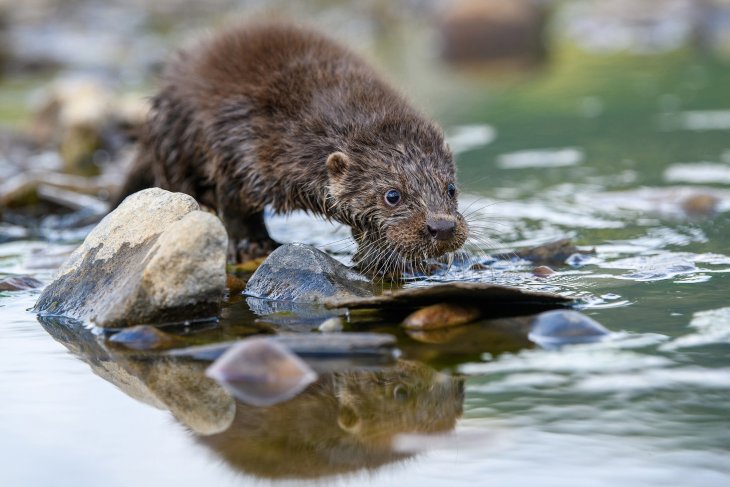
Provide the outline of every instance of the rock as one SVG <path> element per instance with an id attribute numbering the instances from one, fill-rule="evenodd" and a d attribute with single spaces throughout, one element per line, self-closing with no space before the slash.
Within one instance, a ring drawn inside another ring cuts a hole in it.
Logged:
<path id="1" fill-rule="evenodd" d="M 511 315 L 523 315 L 538 311 L 568 306 L 573 300 L 553 293 L 535 291 L 481 282 L 451 282 L 441 284 L 384 291 L 381 295 L 368 297 L 334 298 L 327 299 L 323 302 L 327 308 L 372 309 L 387 309 L 391 310 L 419 308 L 436 303 L 451 303 L 477 307 L 486 316 Z"/>
<path id="2" fill-rule="evenodd" d="M 555 310 L 539 314 L 533 322 L 532 329 L 528 335 L 530 340 L 544 347 L 554 347 L 568 344 L 589 343 L 600 341 L 610 335 L 610 331 L 594 320 L 584 314 L 571 310 Z"/>
<path id="3" fill-rule="evenodd" d="M 453 3 L 439 22 L 442 44 L 442 56 L 446 61 L 454 63 L 488 63 L 509 61 L 514 64 L 529 66 L 542 60 L 545 56 L 544 32 L 546 23 L 545 8 L 537 3 L 529 0 L 511 0 L 507 2 L 500 0 L 460 0 Z"/>
<path id="4" fill-rule="evenodd" d="M 682 210 L 689 216 L 711 216 L 717 213 L 718 204 L 720 203 L 720 199 L 715 196 L 708 194 L 703 194 L 696 194 L 689 197 L 682 202 Z"/>
<path id="5" fill-rule="evenodd" d="M 244 293 L 250 296 L 272 300 L 291 301 L 301 303 L 318 303 L 328 298 L 334 299 L 371 296 L 373 292 L 371 280 L 353 271 L 328 255 L 311 246 L 300 244 L 286 244 L 276 249 L 259 267 L 249 280 Z"/>
<path id="6" fill-rule="evenodd" d="M 403 322 L 403 326 L 408 329 L 427 330 L 451 327 L 469 323 L 478 319 L 482 313 L 477 307 L 446 303 L 442 303 L 425 307 L 409 315 Z"/>
<path id="7" fill-rule="evenodd" d="M 145 325 L 139 325 L 124 330 L 115 334 L 109 338 L 109 342 L 135 350 L 159 350 L 171 348 L 179 345 L 185 341 L 182 338 L 166 333 L 153 326 Z"/>
<path id="8" fill-rule="evenodd" d="M 228 289 L 230 294 L 237 294 L 241 293 L 244 289 L 246 285 L 245 281 L 231 274 L 227 274 L 226 279 L 226 288 Z"/>
<path id="9" fill-rule="evenodd" d="M 91 322 L 100 327 L 121 327 L 144 323 L 159 323 L 174 320 L 208 317 L 215 313 L 226 284 L 225 264 L 227 237 L 223 224 L 213 215 L 199 210 L 198 204 L 189 196 L 153 188 L 131 195 L 113 212 L 105 217 L 77 250 L 73 252 L 60 268 L 55 279 L 44 291 L 33 310 L 44 315 L 60 315 Z"/>
<path id="10" fill-rule="evenodd" d="M 269 406 L 291 399 L 317 379 L 317 374 L 303 361 L 280 343 L 265 337 L 253 337 L 239 342 L 228 350 L 206 370 L 206 376 L 212 378 L 238 399 L 253 406 Z"/>
<path id="11" fill-rule="evenodd" d="M 554 270 L 547 266 L 538 266 L 533 269 L 532 274 L 537 277 L 544 278 L 546 278 L 556 273 L 555 272 Z"/>
<path id="12" fill-rule="evenodd" d="M 339 316 L 333 317 L 327 319 L 320 324 L 318 328 L 319 331 L 325 333 L 330 333 L 341 332 L 344 328 L 342 320 Z"/>
<path id="13" fill-rule="evenodd" d="M 255 272 L 261 264 L 265 261 L 266 257 L 260 257 L 253 259 L 249 260 L 236 264 L 232 264 L 229 269 L 234 272 L 251 273 Z"/>
<path id="14" fill-rule="evenodd" d="M 99 339 L 94 330 L 76 321 L 61 317 L 39 316 L 39 322 L 50 335 L 90 367 L 94 374 L 111 383 L 121 391 L 138 401 L 162 410 L 169 410 L 175 418 L 192 431 L 202 435 L 216 434 L 226 430 L 231 424 L 235 415 L 235 399 L 218 384 L 203 375 L 207 364 L 179 357 L 170 357 L 162 353 L 140 353 L 109 346 L 109 341 Z"/>
<path id="15" fill-rule="evenodd" d="M 130 94 L 123 96 L 113 91 L 110 86 L 98 77 L 88 76 L 61 77 L 50 83 L 42 95 L 42 100 L 34 115 L 30 130 L 32 138 L 39 144 L 47 148 L 58 149 L 64 162 L 64 171 L 71 173 L 94 175 L 98 170 L 97 159 L 116 155 L 131 139 L 130 129 L 141 125 L 145 118 L 148 110 L 144 97 Z"/>
<path id="16" fill-rule="evenodd" d="M 516 257 L 527 260 L 538 266 L 547 265 L 551 265 L 558 266 L 565 265 L 567 260 L 575 256 L 580 256 L 595 255 L 595 250 L 580 250 L 573 244 L 571 240 L 566 238 L 538 246 L 522 250 L 512 253 L 496 255 L 494 257 L 498 259 L 511 260 Z"/>
<path id="17" fill-rule="evenodd" d="M 0 291 L 13 291 L 26 290 L 38 288 L 43 286 L 42 282 L 30 276 L 13 276 L 0 279 Z"/>
<path id="18" fill-rule="evenodd" d="M 270 338 L 300 356 L 306 358 L 371 356 L 385 358 L 393 358 L 396 341 L 394 335 L 379 333 L 355 333 L 350 332 L 338 334 L 318 334 L 314 333 L 300 334 L 293 333 L 271 336 Z M 170 356 L 188 357 L 199 360 L 215 360 L 238 342 L 217 343 L 219 344 L 189 347 L 168 352 Z"/>

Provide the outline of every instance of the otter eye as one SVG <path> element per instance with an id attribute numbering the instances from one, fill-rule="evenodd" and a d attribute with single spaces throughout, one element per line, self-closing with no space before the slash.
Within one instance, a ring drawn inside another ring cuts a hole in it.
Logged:
<path id="1" fill-rule="evenodd" d="M 386 203 L 390 206 L 396 206 L 401 200 L 401 195 L 399 191 L 394 189 L 390 189 L 385 193 L 384 198 Z"/>
<path id="2" fill-rule="evenodd" d="M 456 192 L 456 188 L 454 184 L 453 183 L 449 183 L 447 187 L 447 190 L 449 197 L 453 198 L 454 197 Z"/>
<path id="3" fill-rule="evenodd" d="M 401 385 L 397 385 L 393 390 L 393 396 L 395 400 L 399 401 L 403 401 L 407 400 L 409 396 L 409 392 L 408 391 L 405 387 Z"/>

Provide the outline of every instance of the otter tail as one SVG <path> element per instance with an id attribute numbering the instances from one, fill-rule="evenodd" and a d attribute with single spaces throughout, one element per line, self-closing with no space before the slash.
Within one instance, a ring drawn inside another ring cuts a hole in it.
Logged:
<path id="1" fill-rule="evenodd" d="M 125 181 L 116 193 L 111 198 L 109 207 L 111 211 L 118 207 L 126 197 L 134 193 L 155 186 L 155 180 L 153 171 L 151 158 L 140 151 L 137 155 L 127 176 Z"/>

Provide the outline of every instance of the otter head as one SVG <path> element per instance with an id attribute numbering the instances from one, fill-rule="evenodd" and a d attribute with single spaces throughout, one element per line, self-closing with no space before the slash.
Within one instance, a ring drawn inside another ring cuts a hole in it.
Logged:
<path id="1" fill-rule="evenodd" d="M 405 143 L 384 144 L 376 149 L 346 152 L 340 151 L 330 154 L 327 160 L 329 186 L 328 190 L 336 208 L 333 217 L 351 226 L 358 248 L 353 260 L 362 272 L 373 275 L 396 275 L 409 270 L 418 270 L 427 259 L 438 257 L 457 250 L 465 243 L 468 235 L 468 226 L 463 216 L 457 211 L 458 195 L 453 158 L 449 149 L 439 137 L 440 142 L 425 150 L 417 144 L 409 145 Z"/>

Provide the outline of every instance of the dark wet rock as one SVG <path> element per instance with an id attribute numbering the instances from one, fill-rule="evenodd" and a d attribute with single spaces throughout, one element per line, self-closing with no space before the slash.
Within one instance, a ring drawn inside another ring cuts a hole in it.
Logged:
<path id="1" fill-rule="evenodd" d="M 10 277 L 0 278 L 0 291 L 13 291 L 26 290 L 38 288 L 43 286 L 42 282 L 30 276 L 12 276 Z"/>
<path id="2" fill-rule="evenodd" d="M 538 266 L 533 269 L 532 274 L 537 277 L 545 278 L 555 274 L 554 270 L 547 266 Z"/>
<path id="3" fill-rule="evenodd" d="M 33 310 L 46 315 L 60 315 L 91 322 L 99 327 L 121 327 L 144 323 L 160 323 L 182 319 L 194 319 L 215 314 L 226 282 L 225 265 L 227 238 L 223 225 L 214 215 L 200 210 L 198 204 L 189 196 L 154 188 L 139 192 L 129 197 L 94 229 L 79 248 L 73 252 L 60 268 L 54 281 L 45 289 Z"/>
<path id="4" fill-rule="evenodd" d="M 328 298 L 342 298 L 371 296 L 373 292 L 371 280 L 355 272 L 323 252 L 311 246 L 300 244 L 286 244 L 276 249 L 259 267 L 247 283 L 245 294 L 258 298 L 280 301 L 290 301 L 302 303 L 318 303 Z"/>
<path id="5" fill-rule="evenodd" d="M 478 307 L 472 306 L 467 306 L 450 303 L 442 303 L 425 307 L 410 314 L 403 322 L 403 326 L 408 329 L 430 330 L 432 329 L 452 327 L 469 323 L 478 319 L 481 315 L 481 311 Z"/>
<path id="6" fill-rule="evenodd" d="M 341 357 L 370 356 L 393 357 L 396 341 L 394 336 L 388 334 L 372 333 L 349 333 L 327 334 L 309 333 L 305 334 L 284 334 L 268 337 L 302 357 Z M 172 356 L 189 357 L 200 360 L 215 360 L 238 342 L 227 342 L 210 345 L 189 347 L 168 352 Z"/>
<path id="7" fill-rule="evenodd" d="M 135 350 L 162 350 L 174 347 L 184 343 L 183 339 L 177 336 L 166 333 L 153 326 L 147 325 L 139 325 L 124 330 L 113 335 L 108 339 L 111 343 Z"/>
<path id="8" fill-rule="evenodd" d="M 496 255 L 495 257 L 499 259 L 510 260 L 517 258 L 527 260 L 538 266 L 558 266 L 565 265 L 568 260 L 576 255 L 580 257 L 595 255 L 595 250 L 580 250 L 573 244 L 571 239 L 562 239 L 542 245 L 518 251 L 513 253 Z"/>
<path id="9" fill-rule="evenodd" d="M 545 56 L 544 31 L 546 23 L 545 9 L 540 4 L 527 0 L 511 0 L 507 2 L 500 0 L 460 0 L 452 3 L 439 22 L 442 44 L 441 54 L 444 59 L 453 63 L 509 63 L 516 66 L 528 66 L 542 60 Z"/>
<path id="10" fill-rule="evenodd" d="M 325 306 L 330 308 L 369 309 L 386 309 L 393 310 L 418 308 L 436 303 L 450 303 L 478 307 L 485 316 L 514 315 L 522 315 L 544 310 L 568 306 L 573 300 L 556 294 L 479 282 L 450 282 L 441 284 L 384 291 L 381 295 L 369 297 L 333 298 L 325 300 Z"/>
<path id="11" fill-rule="evenodd" d="M 555 310 L 542 313 L 535 317 L 531 330 L 528 336 L 532 341 L 544 347 L 548 347 L 582 343 L 590 343 L 599 341 L 610 335 L 610 331 L 593 319 L 579 312 L 571 310 Z"/>
<path id="12" fill-rule="evenodd" d="M 317 374 L 299 357 L 277 341 L 266 337 L 253 337 L 239 342 L 231 347 L 206 370 L 206 375 L 216 381 L 239 400 L 255 406 L 268 406 L 289 400 L 301 392 L 310 384 L 317 379 Z"/>

